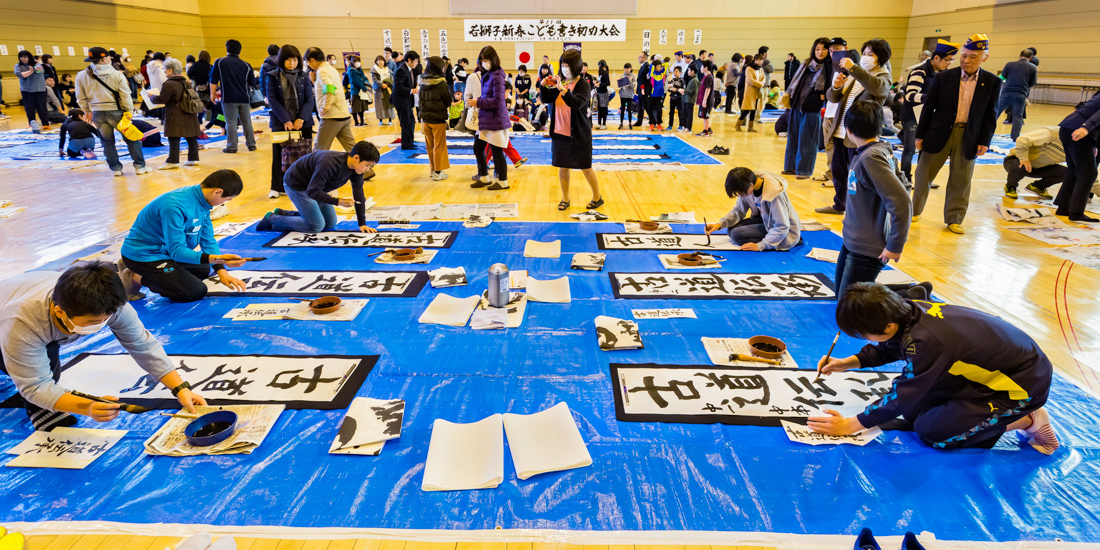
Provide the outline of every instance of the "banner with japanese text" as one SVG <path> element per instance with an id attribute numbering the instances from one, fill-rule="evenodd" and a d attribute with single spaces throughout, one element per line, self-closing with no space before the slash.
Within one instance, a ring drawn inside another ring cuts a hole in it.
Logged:
<path id="1" fill-rule="evenodd" d="M 553 41 L 625 41 L 626 19 L 465 19 L 464 24 L 464 35 L 467 42 L 482 42 Z"/>

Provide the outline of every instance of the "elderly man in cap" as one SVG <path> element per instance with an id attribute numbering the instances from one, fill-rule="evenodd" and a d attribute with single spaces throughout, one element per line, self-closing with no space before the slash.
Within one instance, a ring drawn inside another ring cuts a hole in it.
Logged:
<path id="1" fill-rule="evenodd" d="M 982 34 L 977 34 L 967 39 L 962 47 L 960 66 L 937 75 L 924 99 L 924 107 L 920 116 L 916 132 L 916 148 L 922 151 L 917 167 L 913 192 L 914 222 L 918 221 L 927 201 L 930 183 L 950 158 L 949 176 L 945 192 L 944 222 L 950 232 L 964 234 L 962 224 L 967 212 L 975 159 L 987 152 L 994 134 L 996 118 L 995 106 L 1002 83 L 997 76 L 980 68 L 989 55 L 989 38 Z"/>
<path id="2" fill-rule="evenodd" d="M 674 53 L 675 59 L 671 64 L 670 69 L 669 67 L 670 75 L 674 73 L 676 67 L 681 67 L 681 76 L 686 76 L 687 69 L 689 62 L 685 59 L 683 51 L 677 51 Z"/>
<path id="3" fill-rule="evenodd" d="M 125 75 L 114 68 L 108 50 L 100 47 L 93 47 L 88 49 L 88 57 L 84 60 L 92 65 L 77 74 L 75 85 L 77 103 L 84 112 L 86 121 L 96 127 L 102 143 L 108 166 L 116 176 L 123 176 L 123 166 L 119 159 L 114 137 L 114 132 L 124 115 L 133 112 L 132 96 Z M 132 141 L 123 136 L 137 175 L 141 175 L 151 171 L 146 165 L 144 160 L 141 140 Z"/>
<path id="4" fill-rule="evenodd" d="M 901 166 L 908 182 L 913 182 L 912 161 L 916 148 L 916 130 L 919 117 L 925 101 L 925 96 L 935 75 L 947 69 L 953 61 L 960 45 L 940 39 L 932 55 L 921 63 L 912 67 L 903 88 L 904 100 L 901 120 L 903 128 L 902 136 L 903 150 Z"/>

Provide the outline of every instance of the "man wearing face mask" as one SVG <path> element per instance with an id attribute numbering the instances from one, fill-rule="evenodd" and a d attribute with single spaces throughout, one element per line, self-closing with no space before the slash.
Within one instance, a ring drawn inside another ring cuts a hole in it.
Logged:
<path id="1" fill-rule="evenodd" d="M 143 325 L 132 307 L 126 303 L 125 291 L 114 270 L 106 263 L 93 262 L 69 268 L 65 273 L 38 271 L 25 273 L 0 282 L 0 371 L 10 377 L 25 402 L 25 409 L 34 429 L 44 431 L 76 425 L 76 414 L 88 416 L 100 422 L 107 422 L 119 416 L 119 405 L 95 402 L 75 396 L 57 384 L 61 374 L 60 345 L 77 341 L 81 336 L 94 334 L 108 326 L 122 346 L 145 372 L 171 390 L 184 409 L 193 414 L 195 405 L 206 405 L 205 400 L 190 389 L 173 367 L 162 346 Z"/>
<path id="2" fill-rule="evenodd" d="M 935 75 L 947 69 L 953 61 L 960 45 L 940 39 L 937 44 L 930 58 L 915 66 L 910 68 L 909 74 L 904 86 L 904 103 L 902 109 L 902 122 L 903 126 L 902 139 L 903 144 L 902 169 L 909 182 L 913 182 L 912 167 L 912 158 L 916 150 L 916 138 L 915 134 L 918 120 L 925 100 L 925 96 Z"/>

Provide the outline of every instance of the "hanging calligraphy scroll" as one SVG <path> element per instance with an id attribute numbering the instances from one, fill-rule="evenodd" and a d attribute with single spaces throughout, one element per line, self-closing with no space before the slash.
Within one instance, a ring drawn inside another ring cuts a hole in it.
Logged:
<path id="1" fill-rule="evenodd" d="M 375 233 L 335 232 L 312 233 L 286 232 L 263 245 L 264 247 L 281 248 L 312 247 L 338 247 L 355 248 L 359 247 L 376 248 L 401 247 L 422 248 L 450 248 L 457 236 L 457 231 L 414 232 L 394 231 L 384 231 Z"/>
<path id="2" fill-rule="evenodd" d="M 284 404 L 290 409 L 342 409 L 348 406 L 377 361 L 378 356 L 294 356 L 272 355 L 205 355 L 174 354 L 168 356 L 183 379 L 211 405 Z M 178 408 L 179 404 L 170 391 L 139 367 L 129 354 L 100 354 L 82 353 L 64 366 L 59 385 L 95 395 L 117 396 L 123 402 L 154 408 Z"/>
<path id="3" fill-rule="evenodd" d="M 683 299 L 745 299 L 768 300 L 832 300 L 835 296 L 831 282 L 823 274 L 811 273 L 710 273 L 705 274 L 687 273 L 614 273 L 609 273 L 615 297 L 621 299 L 645 299 L 660 298 Z"/>
<path id="4" fill-rule="evenodd" d="M 209 296 L 313 296 L 334 295 L 342 297 L 416 297 L 429 279 L 426 272 L 370 271 L 321 271 L 301 270 L 285 271 L 233 270 L 232 274 L 244 283 L 246 290 L 239 292 L 221 283 L 217 275 L 204 280 Z"/>
<path id="5" fill-rule="evenodd" d="M 485 42 L 566 41 L 625 41 L 626 19 L 464 19 L 465 41 L 470 42 Z"/>
<path id="6" fill-rule="evenodd" d="M 891 390 L 893 381 L 898 373 L 865 371 L 851 371 L 824 376 L 815 383 L 816 371 L 812 369 L 800 370 L 785 369 L 612 363 L 610 367 L 617 420 L 636 422 L 715 423 L 779 426 L 782 419 L 803 422 L 809 416 L 825 416 L 824 409 L 833 409 L 846 416 L 857 414 Z"/>
<path id="7" fill-rule="evenodd" d="M 597 245 L 600 250 L 678 250 L 685 251 L 706 250 L 713 251 L 717 250 L 732 251 L 740 250 L 740 246 L 732 242 L 727 234 L 713 233 L 709 238 L 702 234 L 643 234 L 621 233 L 596 233 Z"/>

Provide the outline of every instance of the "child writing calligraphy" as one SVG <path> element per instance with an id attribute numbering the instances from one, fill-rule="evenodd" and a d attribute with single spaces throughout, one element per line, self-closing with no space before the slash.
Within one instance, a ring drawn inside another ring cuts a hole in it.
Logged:
<path id="1" fill-rule="evenodd" d="M 997 317 L 965 307 L 905 299 L 880 284 L 862 282 L 851 285 L 837 304 L 836 318 L 839 328 L 851 336 L 871 340 L 858 354 L 845 358 L 822 358 L 818 365 L 824 376 L 857 368 L 870 368 L 905 360 L 902 374 L 894 380 L 891 390 L 855 417 L 845 417 L 832 410 L 823 411 L 830 416 L 808 418 L 808 426 L 816 432 L 834 435 L 847 435 L 903 417 L 927 445 L 941 449 L 966 448 L 992 448 L 1006 431 L 1021 430 L 1033 448 L 1049 456 L 1061 445 L 1044 408 L 1052 379 L 1052 364 L 1029 334 Z"/>
<path id="2" fill-rule="evenodd" d="M 786 192 L 788 182 L 781 176 L 766 172 L 757 172 L 745 167 L 730 169 L 725 182 L 725 189 L 728 196 L 737 200 L 735 207 L 717 223 L 706 225 L 705 230 L 708 235 L 717 230 L 726 229 L 733 243 L 741 245 L 741 250 L 752 251 L 776 250 L 787 251 L 801 242 L 801 224 Z"/>
<path id="3" fill-rule="evenodd" d="M 161 345 L 143 325 L 132 306 L 127 303 L 125 292 L 116 272 L 107 263 L 91 262 L 70 268 L 62 274 L 46 271 L 31 271 L 0 282 L 0 371 L 10 377 L 23 399 L 27 415 L 36 430 L 46 431 L 77 424 L 76 414 L 88 416 L 99 422 L 107 422 L 119 416 L 119 405 L 95 402 L 75 396 L 57 384 L 61 375 L 60 347 L 109 327 L 118 341 L 144 371 L 169 389 L 187 411 L 195 413 L 194 405 L 206 405 L 206 401 L 191 390 L 176 371 Z"/>

